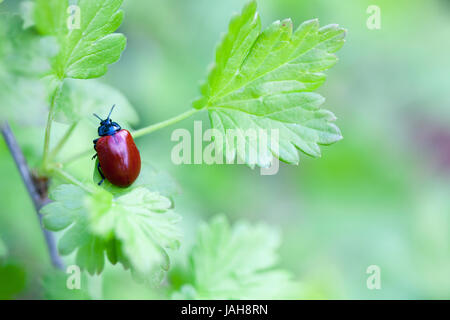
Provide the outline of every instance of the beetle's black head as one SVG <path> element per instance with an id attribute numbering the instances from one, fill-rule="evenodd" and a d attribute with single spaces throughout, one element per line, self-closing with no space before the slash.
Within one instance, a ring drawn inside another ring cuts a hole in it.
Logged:
<path id="1" fill-rule="evenodd" d="M 101 121 L 98 130 L 98 135 L 101 136 L 113 135 L 117 132 L 121 130 L 121 129 L 120 125 L 110 119 L 111 114 L 115 106 L 116 105 L 113 105 L 107 118 L 103 120 L 98 115 L 94 114 L 97 118 Z"/>

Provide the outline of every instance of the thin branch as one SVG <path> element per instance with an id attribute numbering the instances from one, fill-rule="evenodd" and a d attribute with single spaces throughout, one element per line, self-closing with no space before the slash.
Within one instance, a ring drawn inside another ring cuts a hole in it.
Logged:
<path id="1" fill-rule="evenodd" d="M 49 159 L 53 159 L 64 146 L 68 139 L 69 139 L 73 132 L 76 127 L 77 123 L 75 121 L 68 129 L 64 135 L 59 141 L 56 146 L 50 153 Z"/>
<path id="2" fill-rule="evenodd" d="M 65 181 L 75 185 L 79 187 L 88 193 L 92 193 L 96 190 L 94 190 L 88 186 L 86 186 L 81 182 L 71 175 L 63 170 L 59 168 L 56 168 L 52 169 L 52 173 L 53 173 L 58 177 Z"/>
<path id="3" fill-rule="evenodd" d="M 179 115 L 169 119 L 140 129 L 133 132 L 132 134 L 133 138 L 137 138 L 142 136 L 153 132 L 168 126 L 172 125 L 185 119 L 200 111 L 199 109 L 191 109 Z"/>
<path id="4" fill-rule="evenodd" d="M 45 132 L 44 144 L 43 155 L 43 167 L 46 171 L 46 167 L 48 163 L 49 152 L 50 146 L 50 142 L 52 123 L 53 123 L 54 111 L 56 105 L 56 101 L 58 98 L 62 90 L 62 82 L 60 82 L 56 88 L 54 93 L 52 97 L 49 111 L 48 116 Z"/>
<path id="5" fill-rule="evenodd" d="M 23 154 L 7 122 L 5 122 L 1 127 L 1 131 L 5 141 L 15 162 L 24 183 L 31 198 L 39 218 L 40 223 L 47 245 L 52 263 L 56 268 L 63 269 L 64 265 L 57 251 L 56 243 L 54 239 L 53 234 L 42 226 L 42 215 L 39 213 L 41 208 L 51 201 L 46 197 L 42 197 L 39 193 Z"/>
<path id="6" fill-rule="evenodd" d="M 72 155 L 68 157 L 59 162 L 62 164 L 65 166 L 66 166 L 71 163 L 83 158 L 90 157 L 95 153 L 95 152 L 93 147 L 89 149 L 87 149 L 75 155 Z"/>

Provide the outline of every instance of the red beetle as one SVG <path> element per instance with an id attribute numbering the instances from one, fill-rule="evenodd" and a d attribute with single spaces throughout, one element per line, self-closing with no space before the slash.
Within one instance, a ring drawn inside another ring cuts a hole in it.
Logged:
<path id="1" fill-rule="evenodd" d="M 101 121 L 98 130 L 99 138 L 93 141 L 96 154 L 93 159 L 98 156 L 99 161 L 97 167 L 102 179 L 98 184 L 101 185 L 105 178 L 114 185 L 121 187 L 128 187 L 136 180 L 139 175 L 141 167 L 141 163 L 140 154 L 129 131 L 121 128 L 120 125 L 110 119 L 111 114 L 115 106 L 114 104 L 106 120 L 102 120 L 98 115 L 94 114 Z"/>

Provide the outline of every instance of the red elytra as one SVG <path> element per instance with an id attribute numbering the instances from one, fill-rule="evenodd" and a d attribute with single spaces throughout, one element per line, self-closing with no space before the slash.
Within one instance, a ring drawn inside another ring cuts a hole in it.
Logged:
<path id="1" fill-rule="evenodd" d="M 123 129 L 113 134 L 115 135 L 104 136 L 99 139 L 96 144 L 96 148 L 101 170 L 107 180 L 113 184 L 120 187 L 128 187 L 136 180 L 139 175 L 141 167 L 141 163 L 140 154 L 129 131 L 124 129 Z"/>
<path id="2" fill-rule="evenodd" d="M 115 106 L 113 106 L 107 119 L 103 120 L 95 114 L 101 121 L 98 131 L 100 138 L 94 140 L 94 148 L 97 152 L 98 160 L 98 170 L 103 179 L 99 183 L 100 186 L 105 178 L 114 185 L 121 187 L 128 187 L 136 180 L 139 175 L 141 167 L 141 161 L 140 154 L 129 131 L 120 127 L 116 122 L 112 122 L 110 118 L 111 113 Z"/>

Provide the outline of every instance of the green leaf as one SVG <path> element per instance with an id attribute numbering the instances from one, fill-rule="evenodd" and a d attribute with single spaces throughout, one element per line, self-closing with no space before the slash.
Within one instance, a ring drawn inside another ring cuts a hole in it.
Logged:
<path id="1" fill-rule="evenodd" d="M 69 29 L 67 24 L 69 3 L 67 0 L 36 0 L 35 19 L 36 27 L 42 34 L 56 36 L 61 49 L 53 62 L 54 73 L 61 79 L 67 78 L 86 79 L 100 77 L 106 73 L 108 65 L 118 61 L 126 45 L 126 37 L 122 34 L 114 33 L 120 25 L 123 19 L 123 13 L 120 9 L 123 0 L 81 0 L 77 2 L 80 14 L 80 28 Z"/>
<path id="2" fill-rule="evenodd" d="M 155 267 L 159 267 L 166 271 L 169 269 L 170 263 L 168 254 L 165 249 L 179 249 L 181 234 L 177 226 L 181 218 L 170 209 L 172 205 L 169 199 L 141 187 L 136 187 L 129 192 L 114 199 L 114 205 L 107 206 L 105 200 L 97 196 L 91 197 L 88 204 L 93 216 L 91 226 L 95 233 L 105 238 L 112 236 L 119 242 L 123 258 L 119 258 L 125 266 L 131 266 L 136 275 L 144 279 L 149 279 L 157 275 L 158 271 Z M 106 193 L 103 189 L 100 193 Z"/>
<path id="3" fill-rule="evenodd" d="M 157 192 L 166 197 L 171 197 L 180 193 L 180 188 L 175 180 L 166 172 L 155 169 L 151 164 L 150 164 L 144 160 L 141 163 L 141 171 L 135 182 L 130 186 L 126 188 L 118 187 L 112 184 L 107 179 L 103 182 L 101 187 L 110 192 L 115 196 L 126 193 L 138 187 L 143 187 L 152 192 Z M 93 182 L 98 183 L 102 179 L 97 169 L 98 159 L 93 167 Z"/>
<path id="4" fill-rule="evenodd" d="M 68 0 L 36 0 L 34 10 L 34 19 L 35 25 L 37 29 L 41 34 L 46 35 L 59 36 L 62 38 L 68 32 L 66 23 L 68 16 L 66 12 L 69 5 Z"/>
<path id="5" fill-rule="evenodd" d="M 45 120 L 45 112 L 47 107 L 45 87 L 38 79 L 52 68 L 47 60 L 56 54 L 57 48 L 55 41 L 49 37 L 38 37 L 31 29 L 23 30 L 23 20 L 17 15 L 0 13 L 0 103 L 3 107 L 0 117 L 17 122 L 24 125 L 37 124 Z"/>
<path id="6" fill-rule="evenodd" d="M 287 298 L 294 290 L 291 278 L 287 272 L 273 268 L 278 258 L 276 252 L 280 243 L 279 235 L 266 225 L 250 225 L 246 223 L 239 223 L 231 228 L 224 216 L 218 216 L 208 225 L 201 226 L 195 245 L 190 253 L 188 270 L 184 272 L 184 285 L 173 296 L 174 298 L 219 299 L 272 299 Z"/>
<path id="7" fill-rule="evenodd" d="M 226 130 L 235 129 L 245 142 L 246 149 L 258 150 L 259 137 L 253 140 L 245 134 L 247 130 L 265 130 L 269 136 L 271 130 L 278 131 L 279 139 L 278 149 L 272 145 L 268 139 L 267 148 L 260 148 L 258 158 L 252 161 L 244 154 L 245 150 L 237 150 L 237 155 L 248 164 L 257 164 L 264 167 L 269 165 L 272 153 L 284 162 L 297 164 L 299 160 L 297 148 L 311 156 L 320 156 L 320 145 L 327 145 L 342 139 L 339 128 L 333 124 L 335 117 L 331 112 L 320 108 L 325 99 L 313 91 L 326 81 L 323 72 L 336 63 L 337 59 L 334 53 L 344 44 L 345 30 L 335 25 L 330 25 L 320 28 L 317 20 L 306 21 L 293 32 L 291 20 L 277 21 L 261 32 L 261 24 L 256 8 L 256 2 L 252 1 L 243 9 L 242 13 L 231 20 L 228 32 L 217 49 L 215 65 L 210 71 L 207 81 L 202 87 L 202 97 L 193 103 L 195 108 L 206 108 L 209 112 L 212 126 L 225 136 Z M 236 150 L 226 156 L 228 161 L 233 161 L 236 156 Z"/>
<path id="8" fill-rule="evenodd" d="M 136 124 L 138 121 L 138 116 L 126 97 L 121 92 L 114 88 L 102 83 L 97 80 L 87 80 L 67 79 L 64 83 L 60 94 L 56 99 L 54 112 L 56 121 L 69 124 L 77 122 L 86 117 L 94 121 L 92 111 L 105 118 L 113 104 L 117 105 L 113 117 L 121 120 L 121 124 Z M 94 124 L 98 125 L 97 119 Z"/>
<path id="9" fill-rule="evenodd" d="M 56 54 L 57 46 L 55 42 L 49 37 L 37 37 L 33 31 L 23 29 L 23 21 L 20 16 L 6 13 L 0 13 L 0 69 L 1 71 L 37 79 L 49 71 L 50 67 L 48 63 L 48 59 Z"/>
<path id="10" fill-rule="evenodd" d="M 99 187 L 92 186 L 95 191 L 93 194 L 88 194 L 80 188 L 73 185 L 61 185 L 51 192 L 50 197 L 54 201 L 42 209 L 44 227 L 52 231 L 60 231 L 66 229 L 58 244 L 59 252 L 64 255 L 77 251 L 76 260 L 77 264 L 92 274 L 99 273 L 103 270 L 105 253 L 112 264 L 119 262 L 132 270 L 134 275 L 144 280 L 155 282 L 161 279 L 162 270 L 166 271 L 169 267 L 169 257 L 166 249 L 177 249 L 179 245 L 180 233 L 177 226 L 180 217 L 171 210 L 171 203 L 169 199 L 141 187 L 137 187 L 114 198 L 111 193 Z"/>

